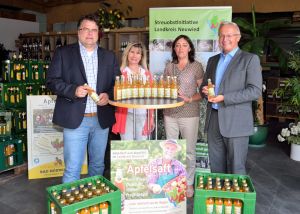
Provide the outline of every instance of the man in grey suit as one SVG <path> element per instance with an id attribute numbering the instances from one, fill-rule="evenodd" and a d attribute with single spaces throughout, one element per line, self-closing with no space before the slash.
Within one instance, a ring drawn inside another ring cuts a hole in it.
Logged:
<path id="1" fill-rule="evenodd" d="M 256 100 L 261 96 L 262 86 L 262 78 L 260 62 L 258 56 L 239 49 L 238 44 L 241 37 L 240 31 L 237 25 L 232 22 L 222 22 L 219 28 L 219 46 L 221 49 L 221 53 L 212 57 L 208 61 L 207 66 L 202 85 L 200 87 L 203 96 L 207 96 L 208 92 L 207 83 L 210 78 L 215 86 L 215 96 L 209 97 L 207 107 L 205 130 L 208 135 L 208 145 L 211 168 L 211 172 L 242 174 L 246 174 L 245 166 L 247 157 L 249 136 L 253 134 L 253 124 L 252 101 Z"/>
<path id="2" fill-rule="evenodd" d="M 85 15 L 78 22 L 78 41 L 77 43 L 57 48 L 54 55 L 48 71 L 46 84 L 49 89 L 57 95 L 53 118 L 53 123 L 63 126 L 65 172 L 64 170 L 63 183 L 71 182 L 79 179 L 82 165 L 87 151 L 89 161 L 88 170 L 89 176 L 102 175 L 104 170 L 104 157 L 107 143 L 109 128 L 115 123 L 114 107 L 108 104 L 108 100 L 113 98 L 113 90 L 115 78 L 120 72 L 116 57 L 113 53 L 98 46 L 99 28 L 97 19 L 92 15 Z M 94 89 L 99 96 L 99 102 L 95 103 L 87 93 L 90 88 Z M 84 86 L 86 82 L 89 86 Z"/>

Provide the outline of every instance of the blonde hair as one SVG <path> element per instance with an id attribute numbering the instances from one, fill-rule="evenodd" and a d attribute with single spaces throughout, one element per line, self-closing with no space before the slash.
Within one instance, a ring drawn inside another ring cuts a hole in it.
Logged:
<path id="1" fill-rule="evenodd" d="M 147 61 L 147 52 L 145 47 L 142 43 L 138 42 L 133 42 L 135 43 L 129 43 L 125 49 L 122 56 L 121 70 L 128 66 L 128 55 L 132 47 L 135 47 L 140 49 L 141 51 L 142 57 L 139 63 L 140 66 L 146 70 L 148 70 Z"/>

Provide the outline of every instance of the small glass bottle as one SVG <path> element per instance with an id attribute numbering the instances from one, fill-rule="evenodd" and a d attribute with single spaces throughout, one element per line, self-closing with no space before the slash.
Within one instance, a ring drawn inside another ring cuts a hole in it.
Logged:
<path id="1" fill-rule="evenodd" d="M 222 214 L 223 210 L 223 202 L 222 198 L 215 198 L 215 206 L 216 212 L 214 213 L 218 214 Z"/>
<path id="2" fill-rule="evenodd" d="M 100 203 L 99 208 L 101 209 L 99 209 L 101 214 L 108 214 L 108 209 L 109 211 L 108 207 L 109 209 L 109 204 L 106 202 L 102 202 L 104 203 Z"/>
<path id="3" fill-rule="evenodd" d="M 153 98 L 157 98 L 158 94 L 158 90 L 157 77 L 155 74 L 154 76 L 151 90 L 151 97 Z"/>
<path id="4" fill-rule="evenodd" d="M 211 79 L 208 79 L 208 83 L 207 87 L 208 91 L 208 99 L 215 97 L 215 93 L 213 83 L 212 85 Z"/>
<path id="5" fill-rule="evenodd" d="M 241 214 L 242 212 L 242 208 L 243 204 L 241 200 L 237 199 L 235 199 L 234 202 L 234 214 Z"/>
<path id="6" fill-rule="evenodd" d="M 148 75 L 146 80 L 145 87 L 145 98 L 150 98 L 151 96 L 151 91 L 152 93 L 150 82 L 149 76 Z"/>
<path id="7" fill-rule="evenodd" d="M 88 94 L 96 104 L 97 103 L 101 100 L 100 99 L 98 95 L 95 91 L 95 90 L 89 87 L 86 88 L 86 89 L 88 92 Z M 84 86 L 89 86 L 86 84 L 84 84 Z"/>
<path id="8" fill-rule="evenodd" d="M 178 89 L 177 78 L 175 75 L 172 79 L 171 90 L 171 99 L 177 99 L 178 97 Z"/>
<path id="9" fill-rule="evenodd" d="M 97 204 L 90 207 L 90 213 L 93 214 L 99 214 L 99 209 L 100 209 L 98 205 Z"/>
<path id="10" fill-rule="evenodd" d="M 158 98 L 164 98 L 164 82 L 163 75 L 161 75 L 160 78 L 158 86 Z"/>

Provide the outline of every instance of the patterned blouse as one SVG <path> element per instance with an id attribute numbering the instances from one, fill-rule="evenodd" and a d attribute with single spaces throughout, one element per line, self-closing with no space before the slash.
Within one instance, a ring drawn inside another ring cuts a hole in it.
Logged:
<path id="1" fill-rule="evenodd" d="M 178 69 L 177 65 L 171 62 L 167 64 L 164 72 L 164 76 L 177 76 L 178 88 L 184 96 L 191 97 L 198 92 L 198 88 L 197 81 L 203 78 L 204 73 L 203 68 L 200 62 L 196 61 L 192 63 L 188 63 L 182 71 Z M 164 109 L 164 115 L 176 118 L 199 117 L 200 113 L 200 105 L 198 101 L 190 103 L 186 103 L 182 106 L 173 108 Z"/>

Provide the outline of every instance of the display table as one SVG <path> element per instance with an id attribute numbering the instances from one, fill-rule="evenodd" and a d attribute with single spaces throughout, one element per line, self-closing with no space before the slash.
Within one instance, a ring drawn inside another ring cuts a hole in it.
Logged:
<path id="1" fill-rule="evenodd" d="M 131 99 L 116 101 L 108 100 L 109 104 L 118 107 L 128 108 L 132 108 L 133 109 L 134 119 L 134 123 L 133 121 L 134 126 L 133 131 L 134 129 L 134 136 L 136 136 L 135 133 L 135 109 L 136 109 L 140 108 L 149 110 L 150 109 L 155 109 L 155 138 L 157 141 L 157 109 L 161 109 L 172 108 L 178 107 L 184 105 L 184 102 L 182 98 L 173 99 L 153 98 L 146 98 L 144 99 Z M 135 138 L 134 141 L 137 137 L 133 137 Z M 149 122 L 149 117 L 148 120 Z"/>

